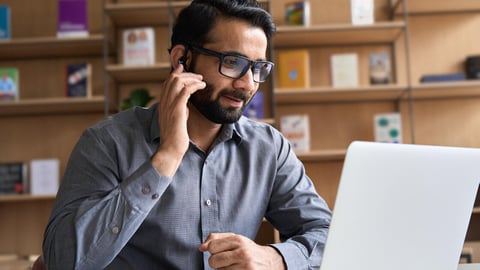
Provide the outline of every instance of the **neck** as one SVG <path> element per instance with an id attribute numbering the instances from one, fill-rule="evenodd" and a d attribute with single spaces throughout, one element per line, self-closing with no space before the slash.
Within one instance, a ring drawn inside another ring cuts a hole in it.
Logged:
<path id="1" fill-rule="evenodd" d="M 189 136 L 191 141 L 198 147 L 206 153 L 208 153 L 214 141 L 222 127 L 222 124 L 219 124 L 212 122 L 203 116 L 193 105 L 189 104 L 189 115 L 187 123 L 187 127 Z"/>

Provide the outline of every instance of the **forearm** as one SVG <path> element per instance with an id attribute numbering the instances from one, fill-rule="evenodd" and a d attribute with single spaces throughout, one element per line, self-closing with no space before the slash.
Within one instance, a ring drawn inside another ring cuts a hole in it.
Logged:
<path id="1" fill-rule="evenodd" d="M 45 234 L 44 248 L 45 258 L 49 269 L 65 269 L 66 264 L 76 269 L 101 269 L 107 266 L 121 250 L 142 223 L 169 183 L 167 177 L 160 177 L 153 168 L 148 168 L 148 164 L 145 165 L 111 191 L 103 195 L 92 196 L 84 199 L 76 207 L 74 199 L 68 195 L 73 193 L 67 186 L 59 192 L 59 202 L 54 209 L 55 216 L 53 216 Z"/>

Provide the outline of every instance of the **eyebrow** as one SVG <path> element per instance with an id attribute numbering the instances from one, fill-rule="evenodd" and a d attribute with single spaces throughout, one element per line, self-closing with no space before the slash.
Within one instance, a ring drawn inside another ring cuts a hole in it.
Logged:
<path id="1" fill-rule="evenodd" d="M 254 60 L 251 59 L 246 55 L 242 53 L 235 51 L 225 51 L 227 52 L 223 52 L 223 54 L 234 55 L 242 56 L 252 61 L 267 61 L 267 59 L 265 58 L 258 58 Z"/>

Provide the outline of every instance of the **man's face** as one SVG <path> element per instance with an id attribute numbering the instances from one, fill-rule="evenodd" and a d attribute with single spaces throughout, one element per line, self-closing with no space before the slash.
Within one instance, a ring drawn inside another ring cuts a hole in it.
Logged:
<path id="1" fill-rule="evenodd" d="M 202 74 L 207 85 L 206 89 L 198 91 L 191 96 L 190 101 L 196 108 L 200 112 L 211 121 L 219 124 L 236 122 L 241 116 L 246 105 L 251 99 L 258 89 L 259 84 L 253 81 L 253 75 L 251 70 L 241 77 L 237 79 L 228 78 L 219 73 L 219 69 L 220 59 L 213 56 L 195 53 L 195 60 L 192 64 L 193 72 Z M 222 53 L 234 53 L 248 58 L 252 60 L 264 60 L 267 47 L 267 40 L 265 34 L 261 28 L 254 27 L 242 21 L 221 19 L 209 33 L 209 41 L 202 48 Z"/>

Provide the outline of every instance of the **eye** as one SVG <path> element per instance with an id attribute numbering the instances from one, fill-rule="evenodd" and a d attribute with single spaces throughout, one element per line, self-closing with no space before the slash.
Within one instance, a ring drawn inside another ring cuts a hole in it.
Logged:
<path id="1" fill-rule="evenodd" d="M 223 65 L 225 68 L 234 69 L 238 69 L 239 67 L 240 62 L 238 57 L 232 56 L 225 56 L 223 60 Z"/>

